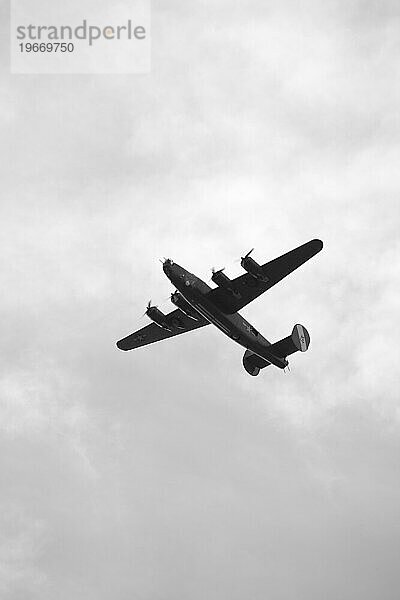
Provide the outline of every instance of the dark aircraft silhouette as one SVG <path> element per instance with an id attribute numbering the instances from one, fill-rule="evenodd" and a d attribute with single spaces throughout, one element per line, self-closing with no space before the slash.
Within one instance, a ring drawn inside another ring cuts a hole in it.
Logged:
<path id="1" fill-rule="evenodd" d="M 272 344 L 241 316 L 238 311 L 277 283 L 320 251 L 323 246 L 322 240 L 314 239 L 263 265 L 259 265 L 250 255 L 253 249 L 241 258 L 241 265 L 246 273 L 232 280 L 221 270 L 213 270 L 211 279 L 219 287 L 211 288 L 203 281 L 170 259 L 165 259 L 163 263 L 164 272 L 177 289 L 171 296 L 171 301 L 177 308 L 169 314 L 165 314 L 149 302 L 145 314 L 154 322 L 118 341 L 117 348 L 127 351 L 203 327 L 211 323 L 236 342 L 246 349 L 243 359 L 243 366 L 249 374 L 255 376 L 259 374 L 259 370 L 271 364 L 283 369 L 288 365 L 287 356 L 297 351 L 306 352 L 310 342 L 310 337 L 305 327 L 298 324 L 294 326 L 291 335 Z"/>

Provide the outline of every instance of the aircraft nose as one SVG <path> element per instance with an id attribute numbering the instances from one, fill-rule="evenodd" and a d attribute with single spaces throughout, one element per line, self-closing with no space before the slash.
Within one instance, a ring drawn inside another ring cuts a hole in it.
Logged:
<path id="1" fill-rule="evenodd" d="M 163 269 L 165 272 L 170 271 L 173 264 L 173 262 L 171 259 L 167 258 L 168 259 L 164 259 L 163 265 Z"/>

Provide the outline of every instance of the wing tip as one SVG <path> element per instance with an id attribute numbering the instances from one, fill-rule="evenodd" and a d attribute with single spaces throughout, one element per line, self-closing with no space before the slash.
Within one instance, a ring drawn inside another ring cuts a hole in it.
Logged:
<path id="1" fill-rule="evenodd" d="M 315 238 L 317 239 L 313 239 L 311 242 L 314 246 L 317 253 L 323 249 L 323 241 L 319 239 Z"/>
<path id="2" fill-rule="evenodd" d="M 125 347 L 124 348 L 123 341 L 125 340 L 118 340 L 120 341 L 116 342 L 116 345 L 119 350 L 126 351 L 129 349 Z"/>

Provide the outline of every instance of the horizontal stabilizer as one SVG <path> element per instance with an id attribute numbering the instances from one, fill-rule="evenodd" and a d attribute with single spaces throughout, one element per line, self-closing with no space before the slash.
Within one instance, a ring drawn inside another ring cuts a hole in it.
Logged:
<path id="1" fill-rule="evenodd" d="M 268 350 L 280 358 L 285 358 L 289 355 L 297 351 L 305 352 L 308 348 L 310 343 L 310 337 L 308 332 L 305 327 L 299 324 L 296 324 L 293 329 L 291 335 L 269 346 Z"/>
<path id="2" fill-rule="evenodd" d="M 278 341 L 268 347 L 268 352 L 279 358 L 284 359 L 289 355 L 299 351 L 304 352 L 308 349 L 310 342 L 310 336 L 305 327 L 299 324 L 296 324 L 293 329 L 291 335 Z M 243 357 L 243 364 L 245 369 L 250 375 L 254 376 L 258 375 L 260 370 L 271 364 L 270 362 L 249 350 L 246 351 Z"/>

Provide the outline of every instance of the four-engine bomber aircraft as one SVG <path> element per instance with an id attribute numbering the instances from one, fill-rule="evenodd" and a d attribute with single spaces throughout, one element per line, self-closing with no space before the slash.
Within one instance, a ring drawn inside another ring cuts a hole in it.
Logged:
<path id="1" fill-rule="evenodd" d="M 177 289 L 171 296 L 171 301 L 177 308 L 168 314 L 163 313 L 149 302 L 145 313 L 153 323 L 118 341 L 117 345 L 119 349 L 127 351 L 203 327 L 211 323 L 228 336 L 246 349 L 243 359 L 243 366 L 249 374 L 254 376 L 258 375 L 261 369 L 271 364 L 283 369 L 288 365 L 287 356 L 297 351 L 306 352 L 310 342 L 310 337 L 305 327 L 298 324 L 294 326 L 291 335 L 272 344 L 237 312 L 277 283 L 320 251 L 323 246 L 322 240 L 314 239 L 263 265 L 259 265 L 250 255 L 252 250 L 241 258 L 241 265 L 246 273 L 232 280 L 222 270 L 214 271 L 211 280 L 219 287 L 211 288 L 199 278 L 170 259 L 165 259 L 163 263 L 163 271 Z"/>

